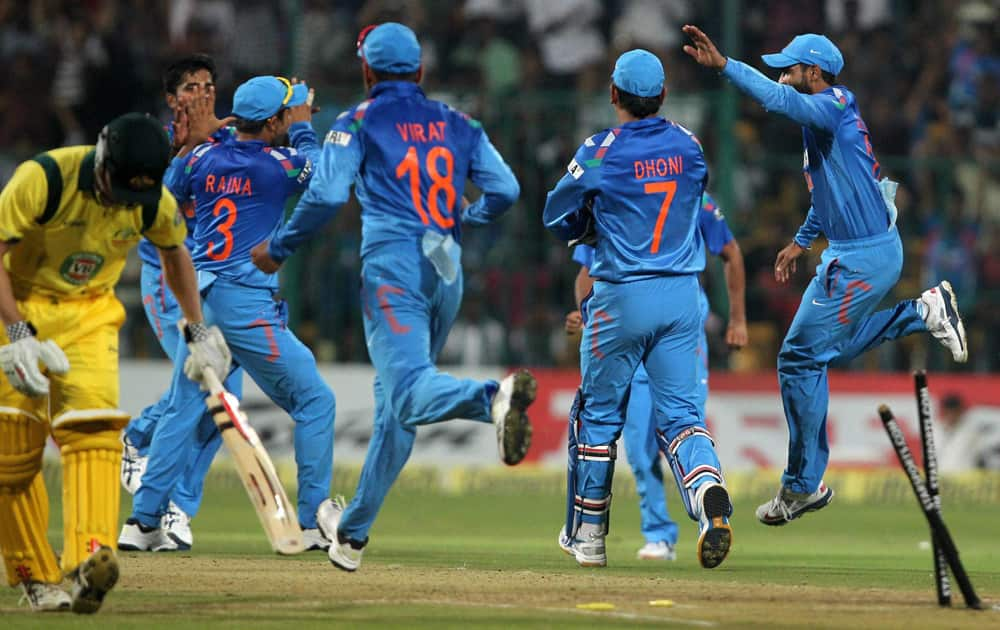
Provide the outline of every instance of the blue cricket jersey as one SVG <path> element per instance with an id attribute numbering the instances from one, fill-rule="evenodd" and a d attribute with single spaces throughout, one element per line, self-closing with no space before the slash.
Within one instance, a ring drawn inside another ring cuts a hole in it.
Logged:
<path id="1" fill-rule="evenodd" d="M 311 186 L 301 198 L 290 220 L 273 236 L 268 250 L 274 259 L 281 262 L 326 222 L 348 200 L 352 183 L 362 210 L 362 258 L 381 246 L 403 241 L 413 242 L 430 230 L 460 240 L 460 223 L 485 224 L 496 218 L 515 202 L 519 194 L 518 182 L 477 121 L 441 102 L 428 99 L 416 83 L 401 81 L 384 81 L 373 86 L 368 99 L 339 115 L 325 139 Z M 481 197 L 461 212 L 462 195 L 467 177 L 483 191 Z"/>
<path id="2" fill-rule="evenodd" d="M 880 167 L 874 155 L 867 128 L 859 114 L 854 95 L 842 86 L 831 87 L 817 94 L 801 94 L 792 87 L 772 81 L 753 68 L 739 61 L 728 59 L 722 73 L 736 86 L 759 102 L 768 110 L 782 114 L 802 126 L 804 146 L 804 175 L 813 200 L 805 222 L 795 236 L 795 242 L 806 248 L 821 231 L 828 239 L 838 241 L 854 240 L 884 234 L 894 223 L 879 185 Z"/>
<path id="3" fill-rule="evenodd" d="M 277 289 L 278 275 L 263 273 L 254 266 L 249 251 L 256 245 L 270 238 L 282 221 L 286 199 L 307 187 L 312 178 L 314 157 L 319 153 L 316 135 L 309 123 L 295 123 L 288 129 L 293 147 L 271 147 L 260 141 L 242 141 L 234 139 L 225 143 L 207 143 L 199 146 L 188 156 L 173 160 L 184 163 L 182 167 L 173 169 L 167 188 L 179 199 L 193 198 L 196 206 L 193 259 L 199 274 L 205 272 L 248 286 Z"/>
<path id="4" fill-rule="evenodd" d="M 186 222 L 188 236 L 184 243 L 189 250 L 193 252 L 194 244 L 193 236 L 195 226 L 194 222 L 195 210 L 195 205 L 192 199 L 177 198 L 179 211 Z M 138 253 L 143 263 L 159 268 L 160 260 L 157 247 L 145 238 L 141 238 L 138 248 Z M 210 136 L 210 142 L 217 143 L 227 142 L 235 136 L 235 127 L 223 127 Z M 164 181 L 169 181 L 174 175 L 171 169 L 182 168 L 184 164 L 183 160 L 172 161 L 164 175 Z M 164 127 L 172 143 L 174 131 L 172 124 Z"/>
<path id="5" fill-rule="evenodd" d="M 624 123 L 620 127 L 603 131 L 587 139 L 567 167 L 568 171 L 548 195 L 543 214 L 545 226 L 559 237 L 569 241 L 584 234 L 592 218 L 597 237 L 591 275 L 601 280 L 622 282 L 662 275 L 698 273 L 705 268 L 704 244 L 696 235 L 699 210 L 708 175 L 701 144 L 693 134 L 674 122 L 657 117 Z"/>
<path id="6" fill-rule="evenodd" d="M 719 207 L 714 199 L 709 193 L 705 192 L 702 197 L 701 206 L 702 211 L 698 213 L 698 233 L 704 242 L 707 249 L 713 255 L 720 255 L 725 246 L 734 239 L 734 238 Z M 572 256 L 573 260 L 589 269 L 594 265 L 594 247 L 582 244 L 575 247 Z"/>

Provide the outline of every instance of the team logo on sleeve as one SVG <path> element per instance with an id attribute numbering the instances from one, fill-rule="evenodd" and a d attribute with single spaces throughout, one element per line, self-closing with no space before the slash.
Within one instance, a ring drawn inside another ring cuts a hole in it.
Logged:
<path id="1" fill-rule="evenodd" d="M 65 259 L 60 268 L 60 274 L 67 282 L 78 286 L 83 285 L 90 281 L 100 270 L 103 266 L 104 262 L 104 257 L 99 254 L 91 252 L 77 252 L 70 255 Z"/>
<path id="2" fill-rule="evenodd" d="M 334 144 L 345 147 L 348 146 L 352 138 L 352 134 L 342 131 L 336 130 L 332 130 L 325 136 L 325 142 Z"/>
<path id="3" fill-rule="evenodd" d="M 307 159 L 298 176 L 296 179 L 299 184 L 303 183 L 310 177 L 313 166 L 311 160 Z"/>
<path id="4" fill-rule="evenodd" d="M 568 164 L 567 169 L 568 173 L 577 181 L 584 173 L 584 168 L 574 159 Z"/>

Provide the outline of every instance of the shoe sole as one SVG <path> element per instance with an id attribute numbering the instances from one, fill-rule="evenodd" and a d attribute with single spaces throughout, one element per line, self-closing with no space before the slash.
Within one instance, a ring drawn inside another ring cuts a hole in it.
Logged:
<path id="1" fill-rule="evenodd" d="M 703 568 L 710 569 L 719 566 L 727 557 L 732 545 L 733 536 L 731 527 L 727 521 L 732 508 L 728 493 L 723 486 L 715 486 L 707 490 L 703 499 L 703 510 L 712 525 L 699 537 L 698 546 L 698 555 L 700 564 Z"/>
<path id="2" fill-rule="evenodd" d="M 332 565 L 341 570 L 348 572 L 354 572 L 358 569 L 360 565 L 351 566 L 347 564 L 342 561 L 338 561 L 338 559 L 333 556 L 328 554 L 328 557 Z"/>
<path id="3" fill-rule="evenodd" d="M 192 544 L 185 542 L 179 535 L 167 532 L 167 537 L 177 546 L 174 548 L 156 549 L 156 551 L 190 551 L 192 548 Z"/>
<path id="4" fill-rule="evenodd" d="M 532 435 L 532 427 L 525 410 L 534 402 L 537 394 L 537 380 L 528 372 L 523 370 L 515 374 L 511 395 L 510 406 L 504 417 L 503 424 L 500 428 L 502 448 L 501 458 L 506 465 L 515 465 L 524 459 L 530 447 Z"/>
<path id="5" fill-rule="evenodd" d="M 943 296 L 947 321 L 947 325 L 951 327 L 957 338 L 961 347 L 961 353 L 959 357 L 953 357 L 956 362 L 963 363 L 967 361 L 968 355 L 967 343 L 964 325 L 958 309 L 958 305 L 954 290 L 948 281 L 941 281 L 942 292 L 947 294 Z M 955 324 L 951 324 L 954 319 Z"/>
<path id="6" fill-rule="evenodd" d="M 819 500 L 793 513 L 789 519 L 785 520 L 782 516 L 774 520 L 768 520 L 758 517 L 758 520 L 762 523 L 769 526 L 782 526 L 800 517 L 809 512 L 817 511 L 827 506 L 832 502 L 835 493 L 832 488 L 828 488 L 826 495 Z"/>
<path id="7" fill-rule="evenodd" d="M 118 580 L 120 572 L 117 559 L 111 548 L 103 547 L 89 557 L 78 570 L 86 579 L 89 584 L 73 597 L 71 605 L 72 612 L 79 614 L 93 614 L 99 610 L 107 593 L 114 587 Z"/>

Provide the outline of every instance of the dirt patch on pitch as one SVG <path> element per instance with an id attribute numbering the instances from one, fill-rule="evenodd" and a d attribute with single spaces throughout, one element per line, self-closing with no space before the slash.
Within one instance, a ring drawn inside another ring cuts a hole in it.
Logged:
<path id="1" fill-rule="evenodd" d="M 123 578 L 113 600 L 114 612 L 177 613 L 177 602 L 183 602 L 184 613 L 207 619 L 224 619 L 233 613 L 245 618 L 257 609 L 265 616 L 279 610 L 294 611 L 298 619 L 329 618 L 331 607 L 349 608 L 363 617 L 364 608 L 412 609 L 416 619 L 427 606 L 473 611 L 482 620 L 485 611 L 495 610 L 500 618 L 514 610 L 533 614 L 535 619 L 556 623 L 569 621 L 565 616 L 604 615 L 611 622 L 712 627 L 716 626 L 933 628 L 980 627 L 1000 620 L 998 613 L 937 609 L 930 593 L 875 589 L 842 589 L 796 586 L 622 575 L 600 570 L 572 570 L 565 572 L 412 567 L 400 564 L 367 563 L 358 573 L 349 574 L 333 569 L 321 555 L 296 558 L 255 558 L 136 554 L 123 557 Z M 614 604 L 612 612 L 578 610 L 576 605 L 594 602 Z M 649 601 L 670 599 L 672 607 L 653 607 Z"/>

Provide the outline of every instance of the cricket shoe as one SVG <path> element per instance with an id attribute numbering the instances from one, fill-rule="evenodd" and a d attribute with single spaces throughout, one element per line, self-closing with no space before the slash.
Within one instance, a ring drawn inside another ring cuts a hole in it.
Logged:
<path id="1" fill-rule="evenodd" d="M 58 612 L 69 611 L 71 607 L 71 597 L 57 585 L 36 581 L 21 582 L 23 593 L 20 603 L 26 599 L 32 612 Z"/>
<path id="2" fill-rule="evenodd" d="M 193 533 L 191 529 L 191 518 L 172 501 L 169 501 L 167 512 L 161 517 L 161 529 L 164 535 L 176 544 L 176 550 L 181 551 L 187 551 L 191 549 L 193 545 Z"/>
<path id="3" fill-rule="evenodd" d="M 117 545 L 119 550 L 126 551 L 176 551 L 178 547 L 176 542 L 166 535 L 162 527 L 148 527 L 141 524 L 137 519 L 130 517 L 125 523 L 120 534 Z"/>
<path id="4" fill-rule="evenodd" d="M 360 565 L 364 548 L 367 544 L 368 538 L 363 541 L 355 541 L 339 534 L 338 529 L 341 518 L 346 505 L 343 497 L 338 495 L 333 499 L 325 499 L 318 508 L 316 516 L 318 528 L 323 537 L 330 541 L 327 551 L 330 562 L 339 569 L 350 572 L 356 571 Z"/>
<path id="5" fill-rule="evenodd" d="M 94 552 L 69 575 L 73 582 L 71 590 L 71 609 L 74 613 L 85 614 L 91 614 L 97 612 L 108 592 L 114 587 L 119 577 L 119 567 L 117 559 L 112 549 L 107 546 L 101 546 Z"/>
<path id="6" fill-rule="evenodd" d="M 700 529 L 697 547 L 699 561 L 702 567 L 708 569 L 715 568 L 725 560 L 732 546 L 732 529 L 729 522 L 733 509 L 728 492 L 723 485 L 714 482 L 701 484 L 696 493 L 696 505 L 700 506 L 699 525 Z"/>
<path id="7" fill-rule="evenodd" d="M 319 528 L 302 528 L 303 538 L 303 545 L 304 551 L 328 551 L 331 542 L 322 532 Z"/>
<path id="8" fill-rule="evenodd" d="M 567 535 L 565 525 L 560 530 L 557 543 L 563 552 L 569 555 L 575 555 L 572 545 L 572 539 Z"/>
<path id="9" fill-rule="evenodd" d="M 123 486 L 129 494 L 134 495 L 141 485 L 141 479 L 147 467 L 148 461 L 148 457 L 140 455 L 138 448 L 133 445 L 123 430 L 121 438 L 122 443 L 121 474 L 121 482 Z"/>
<path id="10" fill-rule="evenodd" d="M 943 281 L 937 285 L 923 292 L 919 299 L 926 307 L 924 318 L 925 323 L 929 331 L 943 345 L 950 350 L 955 361 L 961 363 L 966 362 L 968 357 L 967 339 L 963 322 L 959 313 L 957 299 L 951 284 L 947 281 Z"/>
<path id="11" fill-rule="evenodd" d="M 531 444 L 532 428 L 525 410 L 534 402 L 537 391 L 537 383 L 532 374 L 526 370 L 520 370 L 502 379 L 491 403 L 491 416 L 497 430 L 498 448 L 501 460 L 508 465 L 515 465 L 525 457 Z"/>
<path id="12" fill-rule="evenodd" d="M 560 539 L 560 547 L 575 557 L 578 566 L 587 567 L 605 567 L 607 563 L 605 540 L 606 532 L 604 526 L 588 523 L 581 523 L 575 537 L 570 539 L 561 532 Z M 568 546 L 563 546 L 563 542 L 568 542 Z"/>
<path id="13" fill-rule="evenodd" d="M 676 553 L 674 545 L 665 541 L 658 541 L 654 542 L 648 542 L 641 548 L 637 551 L 637 558 L 641 560 L 657 560 L 672 561 L 676 560 Z"/>
<path id="14" fill-rule="evenodd" d="M 808 512 L 821 509 L 829 504 L 834 496 L 834 491 L 821 481 L 817 490 L 810 494 L 793 492 L 782 486 L 775 498 L 759 506 L 756 511 L 756 515 L 759 521 L 765 525 L 780 526 Z"/>

